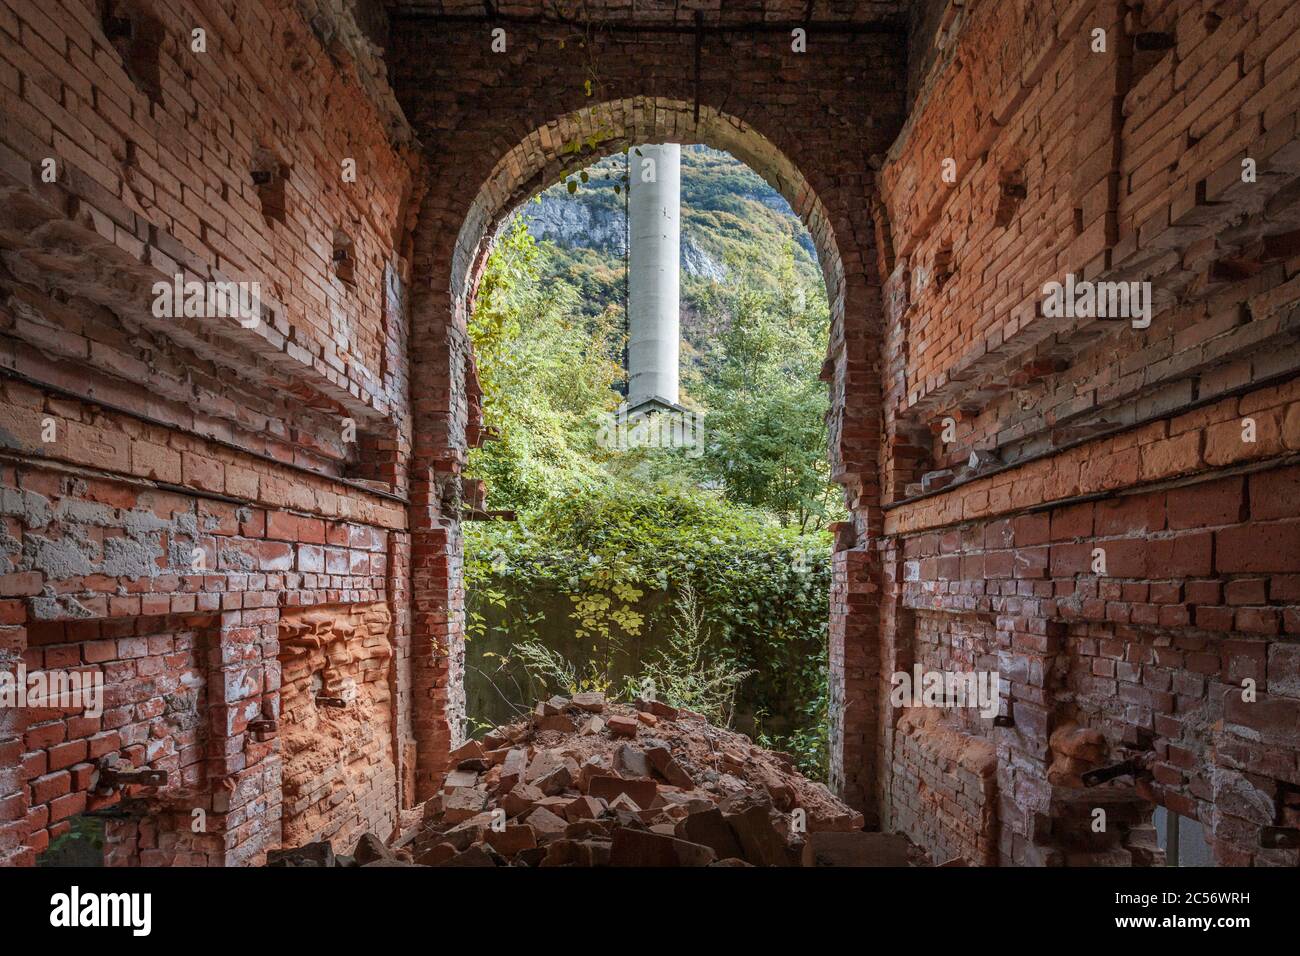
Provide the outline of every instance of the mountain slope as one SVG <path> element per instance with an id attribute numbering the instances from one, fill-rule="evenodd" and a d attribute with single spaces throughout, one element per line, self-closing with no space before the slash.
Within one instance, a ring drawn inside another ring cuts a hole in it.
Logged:
<path id="1" fill-rule="evenodd" d="M 727 153 L 702 146 L 684 146 L 682 152 L 681 324 L 684 401 L 690 389 L 686 369 L 699 367 L 700 359 L 723 332 L 716 322 L 717 309 L 707 307 L 722 285 L 741 267 L 749 283 L 756 280 L 776 289 L 784 267 L 793 259 L 795 279 L 811 291 L 824 289 L 811 238 L 784 198 L 751 169 Z M 573 286 L 580 292 L 573 307 L 575 317 L 593 318 L 607 312 L 617 328 L 623 328 L 626 293 L 626 155 L 616 154 L 585 168 L 586 182 L 577 173 L 540 194 L 520 211 L 538 245 L 543 282 Z"/>
<path id="2" fill-rule="evenodd" d="M 797 273 L 809 283 L 820 285 L 820 276 L 810 236 L 784 198 L 749 168 L 727 153 L 701 146 L 689 146 L 682 149 L 682 295 L 684 337 L 691 343 L 693 307 L 711 284 L 725 280 L 737 259 L 756 258 L 762 271 L 775 276 L 778 262 L 793 252 Z M 583 290 L 583 309 L 591 315 L 611 305 L 621 309 L 624 298 L 626 231 L 625 155 L 616 154 L 586 168 L 587 182 L 578 181 L 572 194 L 563 182 L 545 191 L 520 212 L 527 217 L 529 231 L 544 249 L 545 274 L 574 283 Z"/>

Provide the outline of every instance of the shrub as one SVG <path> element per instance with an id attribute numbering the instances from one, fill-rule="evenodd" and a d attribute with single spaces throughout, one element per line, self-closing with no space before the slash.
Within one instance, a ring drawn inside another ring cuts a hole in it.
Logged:
<path id="1" fill-rule="evenodd" d="M 742 730 L 762 735 L 797 756 L 806 772 L 822 776 L 815 754 L 825 736 L 825 706 L 812 706 L 825 695 L 831 537 L 826 533 L 802 534 L 699 492 L 657 489 L 603 490 L 547 502 L 515 523 L 476 524 L 466 530 L 466 567 L 470 681 L 507 679 L 505 672 L 549 680 L 554 689 L 626 689 L 625 678 L 651 677 L 660 698 L 716 717 L 736 715 Z M 556 655 L 546 669 L 540 650 Z M 510 662 L 504 671 L 491 654 Z M 725 674 L 745 675 L 730 685 Z M 533 668 L 522 666 L 531 653 Z"/>

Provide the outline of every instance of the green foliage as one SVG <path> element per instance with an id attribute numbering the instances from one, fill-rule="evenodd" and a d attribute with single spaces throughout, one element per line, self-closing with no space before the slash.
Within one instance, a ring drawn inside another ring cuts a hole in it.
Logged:
<path id="1" fill-rule="evenodd" d="M 754 671 L 741 668 L 729 654 L 718 654 L 707 638 L 704 627 L 704 614 L 693 587 L 688 583 L 680 589 L 673 630 L 666 646 L 658 648 L 644 664 L 640 674 L 627 680 L 626 688 L 629 695 L 661 700 L 672 706 L 687 709 L 700 714 L 716 726 L 731 727 L 738 689 Z"/>
<path id="2" fill-rule="evenodd" d="M 37 866 L 50 867 L 98 866 L 103 864 L 105 842 L 104 823 L 102 819 L 84 815 L 72 817 L 69 828 L 65 833 L 53 840 L 39 858 Z"/>
<path id="3" fill-rule="evenodd" d="M 598 690 L 609 698 L 630 701 L 638 699 L 657 700 L 700 714 L 716 726 L 730 727 L 739 686 L 754 672 L 740 668 L 731 657 L 718 655 L 705 634 L 704 617 L 693 588 L 689 584 L 682 588 L 671 633 L 665 646 L 657 648 L 636 674 L 618 675 L 611 667 L 611 660 L 592 658 L 582 668 L 537 639 L 516 643 L 508 656 L 502 659 L 501 673 L 514 659 L 526 674 L 529 682 L 529 699 L 556 691 L 565 695 Z"/>
<path id="4" fill-rule="evenodd" d="M 528 696 L 521 704 L 525 704 L 535 697 L 541 697 L 553 690 L 570 695 L 581 692 L 596 691 L 604 692 L 608 686 L 608 682 L 594 665 L 595 661 L 589 662 L 586 677 L 580 679 L 577 667 L 558 652 L 544 645 L 538 639 L 516 643 L 510 655 L 516 659 L 529 677 L 530 685 Z M 501 661 L 507 667 L 510 662 L 510 656 Z"/>
<path id="5" fill-rule="evenodd" d="M 821 273 L 812 251 L 811 239 L 783 198 L 757 174 L 727 154 L 712 149 L 684 149 L 682 155 L 682 237 L 696 249 L 730 269 L 736 261 L 755 260 L 761 267 L 750 271 L 747 281 L 768 287 L 792 280 L 817 289 L 823 297 Z M 684 281 L 684 298 L 688 307 L 695 310 L 712 289 L 713 280 L 689 275 Z M 708 341 L 694 335 L 694 322 L 688 322 L 684 333 L 697 348 Z M 781 276 L 783 261 L 788 256 L 792 259 L 793 277 Z"/>
<path id="6" fill-rule="evenodd" d="M 827 389 L 817 378 L 829 325 L 829 313 L 820 290 L 798 282 L 792 250 L 789 246 L 773 285 L 760 281 L 767 265 L 753 257 L 734 261 L 731 277 L 714 288 L 701 307 L 715 314 L 722 330 L 717 345 L 705 355 L 697 375 L 696 391 L 708 409 L 708 446 L 700 464 L 704 478 L 720 485 L 729 500 L 767 511 L 784 524 L 795 523 L 802 529 L 821 526 L 837 508 L 836 493 L 831 485 L 826 450 Z"/>
<path id="7" fill-rule="evenodd" d="M 608 317 L 574 318 L 576 294 L 570 286 L 542 286 L 538 250 L 523 221 L 518 219 L 496 243 L 489 258 L 469 326 L 482 387 L 484 419 L 500 437 L 470 454 L 470 472 L 486 479 L 499 507 L 521 507 L 564 488 L 582 489 L 605 481 L 594 425 L 598 415 L 617 406 L 618 396 L 612 387 L 623 375 L 614 357 L 621 353 L 621 339 Z"/>
<path id="8" fill-rule="evenodd" d="M 521 218 L 498 240 L 489 259 L 469 327 L 484 395 L 484 419 L 499 437 L 471 453 L 470 473 L 487 480 L 491 504 L 520 512 L 516 523 L 475 523 L 465 527 L 469 690 L 496 706 L 516 708 L 551 692 L 639 693 L 650 680 L 659 698 L 739 727 L 788 752 L 814 777 L 824 776 L 827 747 L 826 678 L 830 537 L 823 529 L 836 513 L 825 457 L 826 389 L 818 379 L 829 324 L 820 274 L 787 207 L 761 179 L 723 153 L 684 149 L 684 237 L 727 272 L 721 283 L 698 276 L 684 282 L 683 353 L 690 360 L 683 403 L 706 414 L 707 450 L 698 460 L 664 449 L 616 452 L 600 446 L 598 424 L 620 401 L 624 278 L 621 252 L 531 240 Z M 610 157 L 546 196 L 622 216 L 624 158 Z"/>
<path id="9" fill-rule="evenodd" d="M 602 316 L 616 330 L 624 327 L 625 272 L 622 258 L 614 259 L 594 249 L 586 248 L 565 249 L 549 241 L 537 242 L 537 262 L 540 279 L 539 284 L 544 288 L 558 289 L 565 286 L 571 288 L 577 314 L 589 320 Z"/>
<path id="10" fill-rule="evenodd" d="M 647 675 L 656 680 L 661 700 L 691 696 L 697 711 L 709 707 L 701 692 L 725 687 L 714 679 L 726 672 L 749 672 L 738 688 L 738 709 L 767 728 L 778 726 L 815 735 L 817 715 L 795 709 L 790 702 L 815 700 L 825 689 L 830 568 L 830 535 L 774 526 L 760 514 L 697 492 L 662 488 L 604 488 L 587 495 L 553 499 L 513 523 L 476 523 L 466 529 L 466 577 L 471 658 L 498 647 L 507 658 L 529 641 L 553 650 L 563 646 L 573 673 L 549 685 L 608 690 L 619 682 L 612 675 Z M 693 632 L 682 625 L 680 602 L 688 589 L 694 592 L 698 629 Z"/>
<path id="11" fill-rule="evenodd" d="M 795 727 L 789 733 L 772 733 L 760 732 L 757 736 L 757 742 L 763 747 L 790 754 L 799 770 L 811 779 L 825 779 L 829 772 L 830 737 L 829 690 L 827 682 L 827 672 L 823 668 L 820 673 L 821 683 L 818 693 L 804 704 Z"/>

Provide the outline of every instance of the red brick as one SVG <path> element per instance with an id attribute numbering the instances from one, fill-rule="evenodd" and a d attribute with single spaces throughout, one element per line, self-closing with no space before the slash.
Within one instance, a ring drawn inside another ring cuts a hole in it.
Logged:
<path id="1" fill-rule="evenodd" d="M 186 451 L 182 456 L 182 469 L 185 482 L 204 490 L 224 493 L 224 467 L 219 461 Z"/>
<path id="2" fill-rule="evenodd" d="M 1207 482 L 1170 490 L 1167 495 L 1167 510 L 1169 527 L 1175 530 L 1211 527 L 1236 523 L 1245 519 L 1244 479 L 1240 478 L 1230 478 L 1218 481 Z"/>
<path id="3" fill-rule="evenodd" d="M 1178 603 L 1182 598 L 1182 584 L 1175 582 L 1153 582 L 1150 586 L 1149 596 L 1152 602 L 1158 604 L 1171 604 Z"/>
<path id="4" fill-rule="evenodd" d="M 1136 533 L 1155 532 L 1163 530 L 1165 522 L 1164 495 L 1142 494 L 1100 501 L 1095 504 L 1095 532 L 1098 536 L 1125 535 Z"/>
<path id="5" fill-rule="evenodd" d="M 1194 623 L 1199 628 L 1227 631 L 1232 629 L 1234 617 L 1233 609 L 1225 607 L 1197 606 L 1194 610 Z"/>
<path id="6" fill-rule="evenodd" d="M 1153 572 L 1165 577 L 1177 578 L 1210 575 L 1212 568 L 1213 540 L 1210 532 L 1180 534 L 1170 538 L 1153 539 L 1148 542 L 1147 561 Z"/>
<path id="7" fill-rule="evenodd" d="M 94 781 L 97 770 L 94 764 L 88 763 L 75 764 L 71 769 L 72 789 L 80 791 L 88 790 Z"/>
<path id="8" fill-rule="evenodd" d="M 1292 603 L 1300 603 L 1300 575 L 1274 575 L 1269 578 L 1268 594 L 1271 600 L 1279 602 Z"/>
<path id="9" fill-rule="evenodd" d="M 72 788 L 72 775 L 66 770 L 61 770 L 35 779 L 29 784 L 31 804 L 42 804 L 47 803 L 70 792 Z"/>
<path id="10" fill-rule="evenodd" d="M 282 541 L 296 541 L 298 537 L 299 521 L 298 517 L 290 513 L 279 511 L 266 512 L 266 537 Z"/>
<path id="11" fill-rule="evenodd" d="M 1261 605 L 1267 603 L 1267 579 L 1261 578 L 1236 579 L 1227 583 L 1224 589 L 1224 596 L 1227 603 L 1231 605 Z"/>
<path id="12" fill-rule="evenodd" d="M 1046 576 L 1049 563 L 1049 554 L 1055 552 L 1056 548 L 1052 548 L 1050 553 L 1048 547 L 1031 547 L 1027 548 L 1019 548 L 1013 552 L 1015 578 L 1039 579 Z"/>
<path id="13" fill-rule="evenodd" d="M 1191 621 L 1191 615 L 1187 605 L 1169 605 L 1160 607 L 1158 620 L 1160 627 L 1179 627 L 1188 625 Z"/>
<path id="14" fill-rule="evenodd" d="M 1014 544 L 1018 547 L 1045 544 L 1051 540 L 1050 533 L 1050 515 L 1046 512 L 1019 516 L 1013 520 L 1013 532 Z"/>
<path id="15" fill-rule="evenodd" d="M 24 738 L 26 749 L 30 751 L 49 748 L 63 741 L 66 733 L 65 727 L 61 724 L 53 723 L 30 729 L 26 733 Z"/>
<path id="16" fill-rule="evenodd" d="M 115 752 L 120 749 L 121 743 L 119 734 L 115 731 L 107 731 L 96 735 L 89 740 L 87 755 L 90 760 Z"/>
<path id="17" fill-rule="evenodd" d="M 1280 631 L 1280 622 L 1277 609 L 1244 607 L 1237 610 L 1235 620 L 1237 630 L 1248 633 L 1275 634 Z"/>
<path id="18" fill-rule="evenodd" d="M 55 822 L 63 820 L 81 813 L 86 809 L 87 797 L 84 792 L 76 792 L 57 798 L 49 804 L 50 808 L 51 820 Z"/>
<path id="19" fill-rule="evenodd" d="M 1216 532 L 1215 545 L 1215 569 L 1223 573 L 1276 572 L 1300 572 L 1300 520 L 1274 523 L 1239 525 Z"/>
<path id="20" fill-rule="evenodd" d="M 43 575 L 35 570 L 26 572 L 18 572 L 0 575 L 0 597 L 15 597 L 36 595 L 40 593 L 43 587 Z"/>
<path id="21" fill-rule="evenodd" d="M 69 767 L 85 759 L 87 754 L 87 744 L 85 740 L 77 740 L 49 747 L 49 766 L 52 771 Z"/>
<path id="22" fill-rule="evenodd" d="M 1249 485 L 1250 517 L 1257 520 L 1294 517 L 1300 497 L 1300 467 L 1292 467 L 1262 472 L 1250 476 Z"/>
<path id="23" fill-rule="evenodd" d="M 50 835 L 48 831 L 41 829 L 32 832 L 26 841 L 27 848 L 30 849 L 33 860 L 35 856 L 42 853 L 48 848 L 50 841 Z"/>
<path id="24" fill-rule="evenodd" d="M 1051 513 L 1051 541 L 1059 541 L 1089 537 L 1093 532 L 1093 503 L 1083 503 L 1056 510 Z"/>

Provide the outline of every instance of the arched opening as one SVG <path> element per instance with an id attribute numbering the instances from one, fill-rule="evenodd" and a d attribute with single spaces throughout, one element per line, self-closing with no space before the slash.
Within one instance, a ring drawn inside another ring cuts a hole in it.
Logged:
<path id="1" fill-rule="evenodd" d="M 522 718 L 537 700 L 586 690 L 686 707 L 792 757 L 810 779 L 824 780 L 827 761 L 827 642 L 832 523 L 846 517 L 841 492 L 830 483 L 826 441 L 827 390 L 819 378 L 829 332 L 829 305 L 811 239 L 785 200 L 751 169 L 721 149 L 637 145 L 580 169 L 524 205 L 495 241 L 470 319 L 489 441 L 468 453 L 468 476 L 487 485 L 491 516 L 506 511 L 511 521 L 474 522 L 465 527 L 467 717 L 475 735 Z M 666 312 L 672 348 L 653 393 L 638 385 L 637 331 L 645 315 L 642 286 Z M 648 209 L 639 182 L 632 199 L 626 185 L 645 170 L 670 180 L 671 237 L 660 235 L 670 209 Z M 642 259 L 647 239 L 666 242 L 672 263 Z M 645 403 L 650 393 L 671 404 Z"/>
<path id="2" fill-rule="evenodd" d="M 759 131 L 737 117 L 703 105 L 696 116 L 694 105 L 683 101 L 640 97 L 608 102 L 565 115 L 529 133 L 499 160 L 472 202 L 460 228 L 451 265 L 450 290 L 459 314 L 470 305 L 493 238 L 521 205 L 575 169 L 637 144 L 663 142 L 708 146 L 729 153 L 764 179 L 789 203 L 812 237 L 834 316 L 843 310 L 843 266 L 826 208 L 793 162 Z"/>
<path id="3" fill-rule="evenodd" d="M 525 202 L 578 168 L 642 143 L 675 142 L 725 151 L 760 176 L 787 202 L 808 231 L 823 277 L 830 315 L 830 331 L 820 378 L 831 385 L 832 401 L 827 420 L 833 479 L 843 486 L 857 523 L 867 520 L 875 503 L 875 455 L 860 452 L 878 439 L 877 425 L 846 406 L 843 396 L 859 382 L 867 387 L 854 398 L 878 409 L 873 364 L 854 356 L 867 345 L 861 329 L 844 332 L 851 297 L 864 312 L 878 306 L 861 244 L 870 237 L 848 236 L 854 267 L 846 279 L 841 237 L 835 231 L 826 205 L 794 162 L 760 131 L 739 118 L 708 106 L 697 107 L 685 101 L 640 97 L 597 104 L 531 130 L 499 158 L 477 192 L 453 217 L 458 225 L 454 245 L 449 245 L 447 226 L 454 220 L 445 207 L 427 208 L 417 231 L 417 265 L 432 272 L 430 285 L 418 281 L 413 303 L 412 381 L 417 415 L 412 434 L 416 464 L 428 464 L 427 493 L 421 493 L 421 468 L 414 469 L 412 543 L 414 634 L 430 633 L 435 638 L 429 655 L 416 654 L 412 680 L 417 697 L 433 700 L 434 719 L 416 722 L 415 733 L 421 754 L 416 792 L 427 792 L 442 755 L 463 738 L 466 716 L 462 516 L 466 515 L 465 453 L 481 441 L 477 371 L 466 329 L 494 237 Z M 830 606 L 830 783 L 857 807 L 866 808 L 870 726 L 874 720 L 877 674 L 866 664 L 875 654 L 864 646 L 875 639 L 878 564 L 869 554 L 865 525 L 853 531 L 852 521 L 835 533 Z M 846 723 L 845 703 L 856 705 Z"/>

